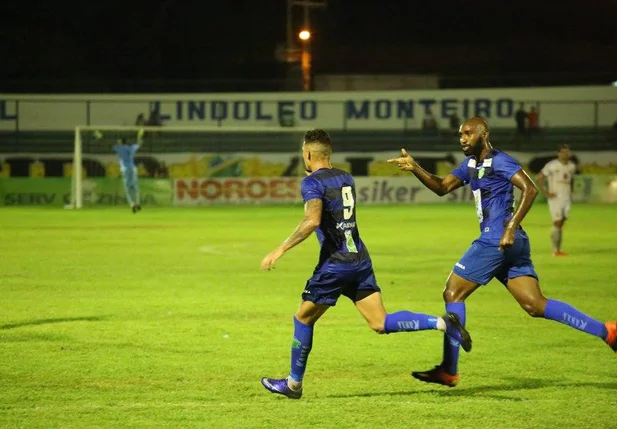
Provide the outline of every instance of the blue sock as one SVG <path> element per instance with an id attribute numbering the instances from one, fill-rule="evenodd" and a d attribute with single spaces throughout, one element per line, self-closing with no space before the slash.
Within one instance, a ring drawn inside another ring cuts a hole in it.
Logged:
<path id="1" fill-rule="evenodd" d="M 457 374 L 457 370 L 459 355 L 459 343 L 449 337 L 444 333 L 443 353 L 442 368 L 448 373 L 453 375 Z M 466 322 L 466 307 L 464 302 L 457 302 L 453 303 L 446 303 L 446 311 L 457 314 L 459 317 L 461 324 L 464 326 Z"/>
<path id="2" fill-rule="evenodd" d="M 437 319 L 436 317 L 419 313 L 414 313 L 407 311 L 400 311 L 395 313 L 387 314 L 385 319 L 384 328 L 386 334 L 398 332 L 417 331 L 423 330 L 436 329 Z"/>
<path id="3" fill-rule="evenodd" d="M 312 348 L 313 330 L 313 325 L 306 325 L 300 322 L 294 317 L 294 335 L 292 343 L 291 360 L 291 366 L 290 377 L 297 382 L 301 382 L 305 373 L 308 356 Z"/>
<path id="4" fill-rule="evenodd" d="M 553 320 L 598 337 L 605 340 L 608 334 L 606 327 L 603 323 L 592 318 L 567 304 L 560 301 L 549 299 L 544 312 L 544 316 L 546 319 Z"/>

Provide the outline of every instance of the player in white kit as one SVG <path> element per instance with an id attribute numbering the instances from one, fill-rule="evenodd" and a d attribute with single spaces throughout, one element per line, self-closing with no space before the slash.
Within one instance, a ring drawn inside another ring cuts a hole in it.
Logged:
<path id="1" fill-rule="evenodd" d="M 538 187 L 548 200 L 548 204 L 553 223 L 551 234 L 553 253 L 554 256 L 566 256 L 567 254 L 561 251 L 563 225 L 569 216 L 572 198 L 573 180 L 576 173 L 576 165 L 570 160 L 571 154 L 568 145 L 561 145 L 558 151 L 558 158 L 548 162 L 536 177 Z"/>

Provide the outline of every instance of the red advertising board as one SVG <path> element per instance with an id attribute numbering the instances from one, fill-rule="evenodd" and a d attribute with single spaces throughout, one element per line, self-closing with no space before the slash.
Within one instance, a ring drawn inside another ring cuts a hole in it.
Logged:
<path id="1" fill-rule="evenodd" d="M 300 178 L 294 177 L 257 177 L 253 178 L 192 178 L 174 179 L 173 196 L 174 205 L 199 205 L 237 203 L 286 203 L 297 202 L 301 200 L 300 189 Z"/>

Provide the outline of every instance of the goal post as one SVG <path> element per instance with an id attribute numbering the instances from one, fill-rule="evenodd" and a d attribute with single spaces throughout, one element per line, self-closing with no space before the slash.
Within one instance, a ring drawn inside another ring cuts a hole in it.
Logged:
<path id="1" fill-rule="evenodd" d="M 117 156 L 110 148 L 120 139 L 124 139 L 128 142 L 137 141 L 137 132 L 144 132 L 137 158 L 149 155 L 164 158 L 169 154 L 231 155 L 237 153 L 272 154 L 276 153 L 289 155 L 289 159 L 294 156 L 300 157 L 300 149 L 305 130 L 301 128 L 276 126 L 277 127 L 259 126 L 155 126 L 79 125 L 74 128 L 74 140 L 70 202 L 65 207 L 69 209 L 82 209 L 88 202 L 84 195 L 84 177 L 92 177 L 86 165 L 88 157 L 103 156 L 118 162 Z M 303 176 L 303 169 L 299 164 L 294 172 L 298 177 Z"/>

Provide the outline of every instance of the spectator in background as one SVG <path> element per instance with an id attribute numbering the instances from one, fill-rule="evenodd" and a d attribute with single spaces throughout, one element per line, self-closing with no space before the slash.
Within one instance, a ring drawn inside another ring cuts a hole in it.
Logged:
<path id="1" fill-rule="evenodd" d="M 148 127 L 149 126 L 161 126 L 162 122 L 159 109 L 157 108 L 156 108 L 151 110 L 149 118 L 147 122 Z"/>
<path id="2" fill-rule="evenodd" d="M 145 117 L 143 113 L 139 113 L 139 114 L 136 119 L 135 124 L 137 126 L 142 126 L 146 125 L 146 122 Z"/>
<path id="3" fill-rule="evenodd" d="M 162 162 L 155 168 L 154 175 L 155 178 L 165 178 L 169 177 L 168 169 L 164 161 L 160 161 Z"/>
<path id="4" fill-rule="evenodd" d="M 538 132 L 539 128 L 539 114 L 536 109 L 535 107 L 531 107 L 530 111 L 527 116 L 527 120 L 529 135 L 534 134 Z"/>
<path id="5" fill-rule="evenodd" d="M 449 125 L 450 129 L 453 134 L 454 135 L 458 135 L 458 131 L 460 126 L 460 118 L 457 113 L 453 113 L 449 118 Z"/>
<path id="6" fill-rule="evenodd" d="M 522 135 L 526 134 L 526 123 L 528 116 L 528 115 L 524 108 L 524 103 L 520 103 L 518 110 L 515 113 L 515 118 L 517 130 L 517 134 Z"/>
<path id="7" fill-rule="evenodd" d="M 426 132 L 432 133 L 437 131 L 438 129 L 437 123 L 435 118 L 432 113 L 431 109 L 426 108 L 428 109 L 425 110 L 425 115 L 423 119 L 422 126 L 422 130 Z"/>

